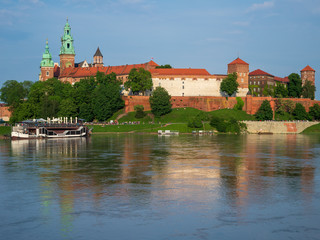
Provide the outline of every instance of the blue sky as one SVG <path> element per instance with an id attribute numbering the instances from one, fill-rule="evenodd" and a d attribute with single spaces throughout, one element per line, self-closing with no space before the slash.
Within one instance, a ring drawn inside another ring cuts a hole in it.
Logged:
<path id="1" fill-rule="evenodd" d="M 99 46 L 103 55 L 105 65 L 121 65 L 147 62 L 152 58 L 159 64 L 170 64 L 175 67 L 205 68 L 212 74 L 226 74 L 227 64 L 238 56 L 250 64 L 250 71 L 260 69 L 280 77 L 286 76 L 293 72 L 299 73 L 307 64 L 316 70 L 316 83 L 317 91 L 316 98 L 320 100 L 320 0 L 273 0 L 269 1 L 249 0 L 227 0 L 223 1 L 207 0 L 190 1 L 186 0 L 59 0 L 52 1 L 38 0 L 0 0 L 0 69 L 1 73 L 0 84 L 9 79 L 34 81 L 38 79 L 39 67 L 47 37 L 54 62 L 59 62 L 60 39 L 67 16 L 71 25 L 76 55 L 76 63 L 85 60 L 91 62 L 96 49 Z"/>

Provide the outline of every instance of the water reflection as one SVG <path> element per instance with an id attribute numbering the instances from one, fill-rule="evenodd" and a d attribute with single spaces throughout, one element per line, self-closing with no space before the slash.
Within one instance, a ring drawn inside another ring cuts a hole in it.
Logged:
<path id="1" fill-rule="evenodd" d="M 98 135 L 88 139 L 83 138 L 77 139 L 25 140 L 0 143 L 1 153 L 0 180 L 16 181 L 23 186 L 23 179 L 18 177 L 20 172 L 36 178 L 33 186 L 24 186 L 39 191 L 38 202 L 41 206 L 41 220 L 50 226 L 52 218 L 59 217 L 61 235 L 67 238 L 74 235 L 81 227 L 80 218 L 89 214 L 109 221 L 112 219 L 137 218 L 144 223 L 145 219 L 156 221 L 160 219 L 170 219 L 171 214 L 200 213 L 206 218 L 214 216 L 222 223 L 231 219 L 238 223 L 244 217 L 248 217 L 248 211 L 257 204 L 270 208 L 284 202 L 295 200 L 293 204 L 301 204 L 305 208 L 310 210 L 316 194 L 317 169 L 320 165 L 317 157 L 319 150 L 319 138 L 314 136 L 292 135 L 254 135 L 232 136 L 234 135 L 160 137 L 153 135 Z M 10 197 L 10 189 L 3 193 Z M 253 214 L 252 218 L 258 218 Z"/>

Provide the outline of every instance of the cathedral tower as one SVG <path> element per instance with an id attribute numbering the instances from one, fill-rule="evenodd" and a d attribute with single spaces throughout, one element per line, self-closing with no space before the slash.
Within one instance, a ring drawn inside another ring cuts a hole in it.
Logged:
<path id="1" fill-rule="evenodd" d="M 39 81 L 46 81 L 46 80 L 54 77 L 54 62 L 52 61 L 52 57 L 49 51 L 48 41 L 46 41 L 45 53 L 43 54 L 41 64 L 40 62 L 40 66 L 41 72 L 39 76 Z"/>
<path id="2" fill-rule="evenodd" d="M 71 28 L 68 22 L 68 18 L 64 28 L 64 34 L 61 38 L 61 42 L 60 57 L 60 69 L 62 73 L 64 69 L 70 67 L 74 67 L 75 55 L 75 53 L 73 43 L 73 39 L 71 35 Z"/>
<path id="3" fill-rule="evenodd" d="M 93 60 L 93 66 L 96 67 L 103 67 L 103 55 L 102 55 L 100 50 L 99 47 L 98 47 L 95 54 L 94 53 Z"/>
<path id="4" fill-rule="evenodd" d="M 302 85 L 304 85 L 306 81 L 311 81 L 312 84 L 315 85 L 315 70 L 308 65 L 303 69 L 301 71 L 301 75 Z"/>

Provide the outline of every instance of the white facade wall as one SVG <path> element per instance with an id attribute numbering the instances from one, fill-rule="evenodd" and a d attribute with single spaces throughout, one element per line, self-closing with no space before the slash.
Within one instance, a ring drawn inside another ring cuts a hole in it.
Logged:
<path id="1" fill-rule="evenodd" d="M 153 75 L 152 79 L 153 83 L 153 88 L 160 86 L 166 89 L 171 96 L 221 96 L 220 92 L 220 88 L 221 80 L 217 80 L 217 79 L 210 76 L 203 76 L 199 77 L 195 76 L 184 77 L 178 76 L 160 76 L 154 77 Z"/>

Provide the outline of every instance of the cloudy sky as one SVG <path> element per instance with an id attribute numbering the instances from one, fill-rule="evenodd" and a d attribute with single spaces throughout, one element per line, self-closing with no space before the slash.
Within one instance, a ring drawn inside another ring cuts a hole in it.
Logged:
<path id="1" fill-rule="evenodd" d="M 76 63 L 85 60 L 91 62 L 96 49 L 99 45 L 104 58 L 105 65 L 117 65 L 143 63 L 152 59 L 159 64 L 170 64 L 175 67 L 206 68 L 211 74 L 226 74 L 227 64 L 239 56 L 250 64 L 250 71 L 261 69 L 274 75 L 284 77 L 293 72 L 299 73 L 307 64 L 316 70 L 317 99 L 320 99 L 320 0 L 273 0 L 269 1 L 251 0 L 227 0 L 223 1 L 209 0 L 192 1 L 188 0 L 57 0 L 53 1 L 39 0 L 0 0 L 0 69 L 1 73 L 0 86 L 8 79 L 37 81 L 40 63 L 46 39 L 48 39 L 51 53 L 55 62 L 59 62 L 60 39 L 67 16 L 71 25 L 76 55 Z"/>

